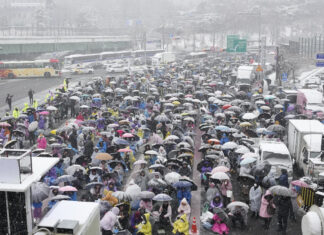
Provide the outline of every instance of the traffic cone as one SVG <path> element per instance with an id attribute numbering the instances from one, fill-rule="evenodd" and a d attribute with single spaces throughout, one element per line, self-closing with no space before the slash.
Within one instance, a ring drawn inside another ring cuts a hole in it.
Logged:
<path id="1" fill-rule="evenodd" d="M 191 228 L 191 234 L 197 234 L 197 230 L 196 219 L 197 218 L 193 217 L 193 220 Z"/>

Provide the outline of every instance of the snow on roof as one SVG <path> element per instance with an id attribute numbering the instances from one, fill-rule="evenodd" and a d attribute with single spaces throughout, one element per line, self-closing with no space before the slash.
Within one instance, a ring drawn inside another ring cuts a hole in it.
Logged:
<path id="1" fill-rule="evenodd" d="M 91 202 L 87 202 L 71 201 L 63 200 L 56 203 L 52 209 L 45 215 L 39 224 L 40 227 L 45 227 L 50 226 L 56 224 L 60 220 L 74 220 L 78 221 L 79 225 L 79 229 L 77 230 L 76 234 L 80 234 L 77 232 L 82 232 L 83 228 L 87 226 L 87 220 L 92 217 L 93 214 L 98 213 L 94 216 L 99 216 L 99 203 Z M 99 224 L 98 225 L 98 231 L 99 229 Z M 99 217 L 97 221 L 99 222 Z"/>
<path id="2" fill-rule="evenodd" d="M 320 121 L 316 120 L 300 120 L 292 119 L 294 120 L 290 120 L 290 121 L 295 127 L 299 132 L 308 133 L 323 133 L 324 135 L 324 126 Z"/>
<path id="3" fill-rule="evenodd" d="M 310 104 L 320 104 L 322 103 L 323 95 L 322 93 L 316 90 L 312 89 L 298 89 L 298 93 L 299 92 L 303 93 L 306 99 L 307 99 L 307 103 Z"/>
<path id="4" fill-rule="evenodd" d="M 251 75 L 254 69 L 253 66 L 239 66 L 237 70 L 237 77 L 240 78 L 251 78 Z"/>
<path id="5" fill-rule="evenodd" d="M 260 142 L 260 150 L 268 152 L 271 152 L 281 154 L 285 154 L 290 155 L 289 151 L 286 145 L 282 142 L 275 142 L 271 141 L 267 142 L 266 141 L 264 142 Z"/>
<path id="6" fill-rule="evenodd" d="M 24 192 L 30 187 L 33 182 L 36 182 L 40 180 L 42 176 L 46 174 L 59 160 L 59 158 L 36 157 L 32 157 L 33 174 L 27 176 L 21 184 L 16 184 L 0 183 L 0 191 L 17 192 Z"/>
<path id="7" fill-rule="evenodd" d="M 304 140 L 307 145 L 310 146 L 310 151 L 313 152 L 320 152 L 321 150 L 322 139 L 322 135 L 320 134 L 308 134 L 303 137 Z"/>

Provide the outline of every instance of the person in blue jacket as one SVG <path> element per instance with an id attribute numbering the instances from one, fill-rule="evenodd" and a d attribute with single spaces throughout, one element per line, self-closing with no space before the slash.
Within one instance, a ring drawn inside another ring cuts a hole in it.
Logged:
<path id="1" fill-rule="evenodd" d="M 281 169 L 281 173 L 282 173 L 279 178 L 279 185 L 289 188 L 288 177 L 288 173 L 286 169 Z"/>
<path id="2" fill-rule="evenodd" d="M 107 145 L 105 141 L 104 142 L 102 138 L 100 138 L 98 144 L 95 146 L 98 147 L 99 151 L 100 152 L 104 152 L 102 153 L 106 152 L 107 148 Z"/>
<path id="3" fill-rule="evenodd" d="M 226 143 L 227 142 L 229 142 L 229 139 L 225 133 L 224 133 L 220 141 L 221 146 L 222 145 Z"/>

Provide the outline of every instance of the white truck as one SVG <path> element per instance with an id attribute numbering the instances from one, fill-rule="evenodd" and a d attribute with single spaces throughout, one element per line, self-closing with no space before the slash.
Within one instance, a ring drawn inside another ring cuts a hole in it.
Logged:
<path id="1" fill-rule="evenodd" d="M 301 222 L 302 234 L 305 235 L 323 235 L 324 233 L 324 209 L 323 207 L 319 207 L 315 205 L 313 205 L 309 210 L 303 217 Z"/>
<path id="2" fill-rule="evenodd" d="M 254 78 L 254 67 L 252 66 L 239 66 L 237 70 L 237 78 L 236 82 L 238 85 L 242 84 L 246 84 L 251 85 Z"/>
<path id="3" fill-rule="evenodd" d="M 292 179 L 293 167 L 292 160 L 289 151 L 287 147 L 283 142 L 269 141 L 260 141 L 259 148 L 259 157 L 258 162 L 261 163 L 264 161 L 268 161 L 270 163 L 271 167 L 270 173 L 271 171 L 277 180 L 281 174 L 281 169 L 286 169 L 290 178 Z"/>
<path id="4" fill-rule="evenodd" d="M 166 64 L 170 63 L 175 62 L 176 58 L 174 53 L 168 52 L 162 52 L 164 53 L 159 53 L 154 55 L 152 58 L 152 65 L 157 66 L 162 64 Z"/>
<path id="5" fill-rule="evenodd" d="M 324 125 L 317 120 L 289 120 L 288 131 L 288 148 L 291 155 L 294 160 L 296 165 L 298 169 L 308 176 L 317 176 L 319 172 L 324 171 L 324 162 L 321 161 L 322 145 L 322 141 L 324 130 Z"/>

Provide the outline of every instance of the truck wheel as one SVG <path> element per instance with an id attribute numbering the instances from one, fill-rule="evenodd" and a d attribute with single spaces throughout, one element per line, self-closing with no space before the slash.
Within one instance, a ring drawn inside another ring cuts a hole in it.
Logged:
<path id="1" fill-rule="evenodd" d="M 51 76 L 52 75 L 48 72 L 45 72 L 44 75 L 45 78 L 50 78 Z"/>

